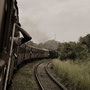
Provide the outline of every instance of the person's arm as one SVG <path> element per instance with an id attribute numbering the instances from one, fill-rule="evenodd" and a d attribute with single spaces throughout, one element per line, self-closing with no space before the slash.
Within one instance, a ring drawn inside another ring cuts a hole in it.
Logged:
<path id="1" fill-rule="evenodd" d="M 23 30 L 20 26 L 16 25 L 18 29 L 18 32 L 19 30 L 22 34 L 24 38 L 22 39 L 22 43 L 26 42 L 32 39 L 32 37 L 24 30 Z"/>

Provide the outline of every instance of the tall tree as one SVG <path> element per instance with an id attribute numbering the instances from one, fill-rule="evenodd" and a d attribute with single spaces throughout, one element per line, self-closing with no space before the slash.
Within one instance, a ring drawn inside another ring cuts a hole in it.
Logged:
<path id="1" fill-rule="evenodd" d="M 87 46 L 89 54 L 90 52 L 90 34 L 87 35 L 83 37 L 80 37 L 79 42 L 80 43 Z"/>

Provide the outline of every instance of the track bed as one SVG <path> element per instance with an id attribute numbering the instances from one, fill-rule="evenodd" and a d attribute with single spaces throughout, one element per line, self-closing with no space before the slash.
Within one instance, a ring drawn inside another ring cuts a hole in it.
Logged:
<path id="1" fill-rule="evenodd" d="M 52 78 L 50 74 L 49 76 L 49 73 L 47 72 L 49 72 L 47 68 L 48 64 L 48 62 L 41 62 L 43 63 L 39 63 L 35 68 L 35 75 L 39 85 L 41 89 L 42 90 L 66 90 L 66 89 L 62 87 L 62 86 L 57 83 L 57 81 L 55 81 L 53 77 Z"/>

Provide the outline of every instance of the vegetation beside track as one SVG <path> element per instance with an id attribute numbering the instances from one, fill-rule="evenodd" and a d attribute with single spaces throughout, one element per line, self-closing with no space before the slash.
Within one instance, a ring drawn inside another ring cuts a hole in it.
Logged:
<path id="1" fill-rule="evenodd" d="M 37 84 L 34 79 L 33 70 L 33 68 L 36 62 L 32 62 L 34 63 L 30 63 L 26 65 L 20 69 L 18 71 L 14 76 L 12 84 L 10 88 L 8 89 L 11 90 L 38 90 L 38 88 Z"/>
<path id="2" fill-rule="evenodd" d="M 85 62 L 81 63 L 69 61 L 67 60 L 68 61 L 53 60 L 52 65 L 51 63 L 52 70 L 54 73 L 55 74 L 60 78 L 62 83 L 69 89 L 67 90 L 90 90 L 90 68 L 89 70 L 90 66 L 90 62 Z"/>

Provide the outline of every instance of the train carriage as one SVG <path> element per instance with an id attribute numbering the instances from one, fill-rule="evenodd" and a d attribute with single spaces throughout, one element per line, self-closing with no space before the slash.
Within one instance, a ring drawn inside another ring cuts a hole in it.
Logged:
<path id="1" fill-rule="evenodd" d="M 0 0 L 0 90 L 5 90 L 7 89 L 7 85 L 11 82 L 13 74 L 14 69 L 20 64 L 24 61 L 29 60 L 44 58 L 48 58 L 50 55 L 50 58 L 53 54 L 57 55 L 54 53 L 56 52 L 52 53 L 49 51 L 45 49 L 41 49 L 36 47 L 27 45 L 28 44 L 23 44 L 19 46 L 15 47 L 14 46 L 14 36 L 16 28 L 17 25 L 18 27 L 19 22 L 18 9 L 16 0 Z M 17 27 L 20 29 L 22 28 Z"/>
<path id="2" fill-rule="evenodd" d="M 11 51 L 10 52 L 11 45 L 10 38 L 12 34 L 13 27 L 14 23 L 12 18 L 13 16 L 13 0 L 0 0 L 0 77 L 1 75 L 0 80 L 0 90 L 6 89 L 7 82 L 6 75 L 7 77 L 6 72 L 8 65 L 7 64 L 10 56 L 11 59 L 10 53 Z M 12 64 L 10 67 L 12 67 L 13 63 Z M 2 63 L 2 61 L 4 62 L 6 63 Z M 11 68 L 10 71 L 12 71 Z M 9 74 L 10 76 L 12 75 L 10 74 Z M 5 85 L 5 89 L 4 87 Z"/>
<path id="3" fill-rule="evenodd" d="M 26 47 L 24 44 L 22 45 L 19 47 L 18 46 L 17 58 L 17 65 L 18 65 L 25 59 Z"/>
<path id="4" fill-rule="evenodd" d="M 24 60 L 26 60 L 30 59 L 31 55 L 31 48 L 27 45 L 25 43 L 25 56 Z"/>

